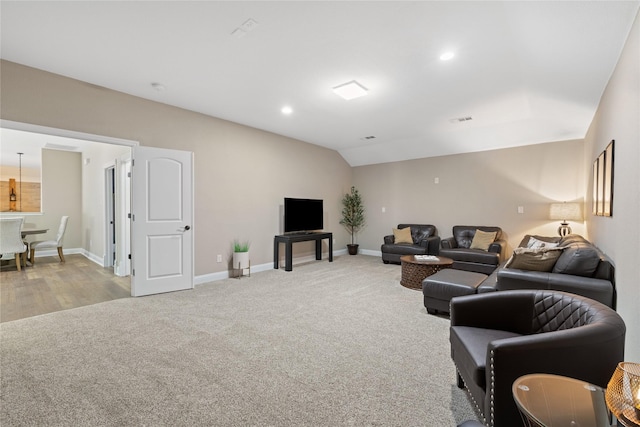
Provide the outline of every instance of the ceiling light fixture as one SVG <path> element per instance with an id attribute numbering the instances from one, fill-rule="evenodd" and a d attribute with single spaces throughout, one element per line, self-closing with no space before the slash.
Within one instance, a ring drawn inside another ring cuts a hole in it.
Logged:
<path id="1" fill-rule="evenodd" d="M 455 55 L 453 52 L 445 52 L 440 56 L 440 60 L 445 61 L 452 59 Z"/>
<path id="2" fill-rule="evenodd" d="M 288 115 L 292 114 L 293 110 L 290 106 L 284 106 L 281 110 L 282 113 L 286 115 Z"/>
<path id="3" fill-rule="evenodd" d="M 368 89 L 363 86 L 355 80 L 350 81 L 332 88 L 335 93 L 343 98 L 343 99 L 348 100 L 354 99 L 368 94 Z"/>

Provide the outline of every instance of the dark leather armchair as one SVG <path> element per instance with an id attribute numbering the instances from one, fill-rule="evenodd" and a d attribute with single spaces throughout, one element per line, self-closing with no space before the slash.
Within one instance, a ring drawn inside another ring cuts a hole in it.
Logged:
<path id="1" fill-rule="evenodd" d="M 384 236 L 384 242 L 381 247 L 382 259 L 385 264 L 390 263 L 401 264 L 400 257 L 404 255 L 437 255 L 440 247 L 440 238 L 437 234 L 437 230 L 434 225 L 416 224 L 399 224 L 397 228 L 402 229 L 410 226 L 413 243 L 395 243 L 394 235 L 390 235 Z"/>
<path id="2" fill-rule="evenodd" d="M 506 246 L 506 242 L 502 237 L 502 231 L 500 227 L 477 226 L 463 226 L 459 225 L 453 227 L 453 236 L 445 239 L 441 239 L 441 244 L 440 255 L 454 260 L 453 267 L 454 269 L 470 271 L 490 275 L 498 266 L 504 253 Z M 472 249 L 470 247 L 477 229 L 486 232 L 496 232 L 496 236 L 494 242 L 489 245 L 488 250 Z"/>
<path id="3" fill-rule="evenodd" d="M 512 396 L 512 384 L 520 376 L 533 373 L 543 373 L 560 375 L 582 380 L 605 388 L 617 365 L 624 358 L 625 325 L 618 313 L 603 304 L 587 298 L 563 292 L 543 290 L 516 290 L 470 295 L 451 299 L 450 334 L 451 354 L 457 370 L 459 387 L 466 387 L 487 425 L 497 427 L 510 427 L 522 425 L 522 420 Z"/>

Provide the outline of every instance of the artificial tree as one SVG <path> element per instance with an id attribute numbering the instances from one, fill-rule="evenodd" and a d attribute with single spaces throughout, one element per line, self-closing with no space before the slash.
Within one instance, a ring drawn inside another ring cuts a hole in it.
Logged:
<path id="1" fill-rule="evenodd" d="M 339 222 L 351 233 L 351 244 L 347 244 L 349 254 L 353 255 L 357 254 L 359 245 L 355 243 L 355 234 L 363 228 L 365 224 L 365 218 L 364 207 L 362 203 L 362 199 L 357 189 L 352 185 L 350 192 L 345 194 L 342 200 L 343 209 L 342 210 L 342 218 Z"/>

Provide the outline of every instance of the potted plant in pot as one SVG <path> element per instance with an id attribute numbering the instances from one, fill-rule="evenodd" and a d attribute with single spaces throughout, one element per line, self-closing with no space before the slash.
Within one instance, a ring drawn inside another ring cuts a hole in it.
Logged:
<path id="1" fill-rule="evenodd" d="M 248 241 L 242 242 L 235 240 L 233 246 L 233 261 L 232 268 L 241 270 L 244 269 L 249 268 L 249 250 L 250 244 Z"/>
<path id="2" fill-rule="evenodd" d="M 358 253 L 358 244 L 355 243 L 355 234 L 364 227 L 365 223 L 364 207 L 363 206 L 361 197 L 357 189 L 352 185 L 350 193 L 345 194 L 342 200 L 343 209 L 342 210 L 342 218 L 339 222 L 351 233 L 351 244 L 347 244 L 348 251 L 350 255 L 354 255 Z"/>

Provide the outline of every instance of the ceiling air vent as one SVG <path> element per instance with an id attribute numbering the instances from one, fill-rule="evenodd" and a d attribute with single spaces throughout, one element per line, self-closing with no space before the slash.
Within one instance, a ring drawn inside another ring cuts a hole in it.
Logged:
<path id="1" fill-rule="evenodd" d="M 463 117 L 453 118 L 449 120 L 452 123 L 461 123 L 473 120 L 473 117 L 471 116 L 465 116 Z"/>
<path id="2" fill-rule="evenodd" d="M 360 139 L 364 140 L 371 140 L 377 138 L 374 136 L 366 136 Z"/>

